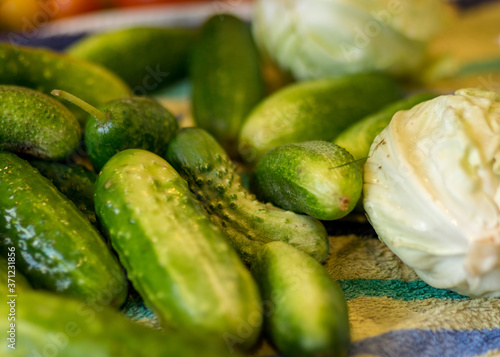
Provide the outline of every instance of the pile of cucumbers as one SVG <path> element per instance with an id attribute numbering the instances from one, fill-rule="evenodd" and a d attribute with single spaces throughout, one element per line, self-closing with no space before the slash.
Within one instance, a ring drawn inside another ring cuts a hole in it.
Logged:
<path id="1" fill-rule="evenodd" d="M 62 356 L 236 356 L 255 350 L 265 338 L 284 356 L 346 356 L 350 343 L 348 309 L 340 286 L 330 278 L 322 264 L 328 259 L 329 239 L 322 221 L 341 219 L 354 210 L 362 195 L 362 164 L 372 140 L 397 110 L 403 110 L 432 97 L 431 93 L 402 100 L 404 92 L 395 79 L 376 72 L 290 84 L 269 94 L 272 86 L 263 74 L 261 55 L 245 22 L 231 15 L 218 15 L 208 19 L 200 29 L 164 29 L 134 28 L 89 36 L 61 53 L 0 42 L 0 239 L 1 287 L 2 296 L 18 295 L 15 320 L 0 319 L 1 330 L 8 331 L 14 322 L 16 350 L 4 343 L 0 348 L 1 355 L 42 355 L 56 352 Z M 154 90 L 189 76 L 194 127 L 180 128 L 177 118 L 155 99 Z M 119 312 L 131 291 L 137 292 L 158 319 L 161 329 L 148 328 L 128 320 Z M 4 317 L 9 315 L 9 307 L 2 303 L 0 310 Z M 242 171 L 251 180 L 248 186 L 242 178 Z"/>

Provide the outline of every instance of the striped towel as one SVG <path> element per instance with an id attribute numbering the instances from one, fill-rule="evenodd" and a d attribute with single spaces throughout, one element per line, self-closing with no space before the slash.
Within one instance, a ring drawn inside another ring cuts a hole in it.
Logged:
<path id="1" fill-rule="evenodd" d="M 471 299 L 447 290 L 433 288 L 421 281 L 411 269 L 403 263 L 380 240 L 354 235 L 331 237 L 332 248 L 331 256 L 327 263 L 327 268 L 332 277 L 338 281 L 343 289 L 348 305 L 351 328 L 351 336 L 352 342 L 350 356 L 382 356 L 386 357 L 407 356 L 429 357 L 438 356 L 443 357 L 500 356 L 500 298 Z"/>

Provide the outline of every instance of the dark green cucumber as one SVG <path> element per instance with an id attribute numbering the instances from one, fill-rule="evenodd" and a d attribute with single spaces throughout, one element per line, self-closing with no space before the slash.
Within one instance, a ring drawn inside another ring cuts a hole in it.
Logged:
<path id="1" fill-rule="evenodd" d="M 237 173 L 230 159 L 218 142 L 208 133 L 200 128 L 186 128 L 179 131 L 169 144 L 166 156 L 167 160 L 187 181 L 191 190 L 195 193 L 214 223 L 224 231 L 232 244 L 245 262 L 250 263 L 263 244 L 272 241 L 282 240 L 306 252 L 322 263 L 328 256 L 328 240 L 326 231 L 322 223 L 312 217 L 296 214 L 259 201 L 242 186 L 241 179 Z"/>
<path id="2" fill-rule="evenodd" d="M 436 97 L 436 94 L 428 93 L 423 92 L 413 95 L 390 104 L 375 113 L 368 116 L 347 128 L 336 137 L 332 142 L 344 148 L 352 154 L 355 160 L 360 160 L 358 164 L 362 170 L 369 152 L 370 146 L 375 138 L 389 123 L 396 112 L 403 110 L 407 110 L 420 103 Z"/>
<path id="3" fill-rule="evenodd" d="M 301 143 L 283 145 L 266 153 L 258 163 L 255 169 L 253 182 L 259 199 L 272 203 L 280 207 L 294 212 L 307 214 L 321 220 L 334 220 L 344 217 L 354 209 L 361 195 L 363 181 L 361 173 L 352 155 L 342 147 L 325 141 L 310 141 Z"/>
<path id="4" fill-rule="evenodd" d="M 316 140 L 331 141 L 343 130 L 353 123 L 378 110 L 383 106 L 401 98 L 403 93 L 396 81 L 387 75 L 381 74 L 357 74 L 343 77 L 302 82 L 290 85 L 276 92 L 261 102 L 246 118 L 240 132 L 239 139 L 239 152 L 248 163 L 255 164 L 268 151 L 274 148 L 285 144 Z"/>
<path id="5" fill-rule="evenodd" d="M 51 181 L 57 189 L 72 201 L 77 207 L 89 220 L 93 225 L 97 224 L 97 220 L 94 207 L 94 185 L 97 178 L 97 174 L 81 166 L 75 165 L 68 165 L 60 163 L 38 160 L 28 162 L 34 167 L 45 177 Z"/>
<path id="6" fill-rule="evenodd" d="M 40 92 L 23 87 L 0 85 L 0 150 L 4 150 L 32 155 L 39 158 L 53 160 L 61 160 L 71 155 L 78 146 L 81 138 L 81 131 L 79 123 L 73 114 L 62 104 L 50 97 Z"/>
<path id="7" fill-rule="evenodd" d="M 233 341 L 235 337 L 243 348 L 253 345 L 260 333 L 261 315 L 260 299 L 256 285 L 249 272 L 226 240 L 222 232 L 213 225 L 183 179 L 165 160 L 150 152 L 138 149 L 129 149 L 116 154 L 103 168 L 96 183 L 95 196 L 96 212 L 101 223 L 136 289 L 156 314 L 164 327 L 171 327 L 191 333 L 211 335 L 215 341 Z M 251 324 L 248 334 L 242 335 L 239 330 Z"/>
<path id="8" fill-rule="evenodd" d="M 0 237 L 0 253 L 5 256 L 12 247 L 17 251 L 16 260 L 17 269 L 28 278 L 30 283 L 35 287 L 58 292 L 90 301 L 100 300 L 110 305 L 122 305 L 127 292 L 127 285 L 123 271 L 117 260 L 108 249 L 102 237 L 71 201 L 58 191 L 54 185 L 27 162 L 10 153 L 0 151 Z"/>
<path id="9" fill-rule="evenodd" d="M 90 61 L 104 66 L 127 82 L 132 88 L 133 93 L 137 95 L 145 94 L 160 87 L 171 83 L 187 74 L 187 59 L 194 40 L 195 34 L 191 29 L 177 28 L 159 28 L 135 27 L 104 33 L 93 34 L 77 42 L 67 49 L 66 53 L 74 57 Z"/>
<path id="10" fill-rule="evenodd" d="M 86 61 L 45 49 L 10 45 L 6 43 L 0 43 L 0 84 L 13 84 L 32 88 L 48 94 L 56 88 L 70 92 L 95 106 L 100 106 L 116 98 L 126 97 L 131 94 L 130 88 L 117 76 L 102 66 Z M 88 116 L 82 110 L 69 104 L 70 108 L 82 125 Z"/>
<path id="11" fill-rule="evenodd" d="M 260 101 L 264 94 L 264 88 L 258 52 L 252 38 L 248 24 L 231 15 L 215 15 L 206 21 L 202 28 L 200 38 L 193 50 L 190 67 L 190 78 L 193 86 L 192 95 L 192 107 L 194 120 L 198 126 L 210 132 L 222 145 L 231 157 L 237 156 L 237 141 L 239 130 L 244 119 L 253 107 Z"/>
<path id="12" fill-rule="evenodd" d="M 110 158 L 118 152 L 130 148 L 144 149 L 157 154 L 163 154 L 167 147 L 168 143 L 178 129 L 178 122 L 174 115 L 154 99 L 144 97 L 122 98 L 113 100 L 107 103 L 99 110 L 69 93 L 55 89 L 52 94 L 70 101 L 92 114 L 86 122 L 84 137 L 87 152 L 95 170 L 99 171 Z"/>
<path id="13" fill-rule="evenodd" d="M 178 356 L 187 357 L 242 357 L 239 353 L 231 352 L 223 345 L 190 336 L 186 333 L 180 333 L 169 331 L 164 333 L 138 324 L 126 318 L 114 308 L 97 305 L 88 305 L 79 300 L 25 288 L 14 296 L 7 290 L 8 284 L 6 270 L 1 267 L 0 272 L 0 292 L 4 298 L 0 311 L 3 317 L 0 322 L 0 327 L 5 336 L 0 347 L 0 355 L 25 357 L 29 356 L 112 357 L 123 356 L 146 357 Z M 16 273 L 16 288 L 20 287 L 22 277 Z"/>
<path id="14" fill-rule="evenodd" d="M 289 357 L 300 357 L 347 356 L 350 340 L 350 333 L 347 306 L 343 293 L 340 287 L 320 264 L 309 256 L 298 250 L 281 242 L 273 242 L 265 245 L 257 256 L 256 260 L 252 265 L 252 271 L 260 287 L 264 302 L 270 307 L 265 316 L 265 331 L 279 352 Z"/>

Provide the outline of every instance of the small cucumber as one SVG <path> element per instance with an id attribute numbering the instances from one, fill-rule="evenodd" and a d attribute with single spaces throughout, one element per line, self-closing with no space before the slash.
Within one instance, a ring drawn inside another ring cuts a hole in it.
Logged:
<path id="1" fill-rule="evenodd" d="M 227 15 L 215 15 L 207 20 L 202 28 L 200 37 L 193 50 L 190 68 L 190 78 L 192 82 L 192 107 L 194 119 L 197 125 L 212 134 L 221 144 L 232 158 L 237 156 L 237 142 L 239 130 L 244 119 L 253 107 L 260 101 L 264 94 L 264 85 L 258 52 L 253 40 L 249 26 L 237 17 Z"/>
<path id="2" fill-rule="evenodd" d="M 241 178 L 236 172 L 231 160 L 216 140 L 208 133 L 200 128 L 186 128 L 180 130 L 171 141 L 167 151 L 166 158 L 187 181 L 191 190 L 201 202 L 215 224 L 219 226 L 226 234 L 232 244 L 245 262 L 250 263 L 263 244 L 272 241 L 280 240 L 288 243 L 306 252 L 322 263 L 328 256 L 328 239 L 326 231 L 322 223 L 312 217 L 296 214 L 259 201 L 242 186 Z"/>
<path id="3" fill-rule="evenodd" d="M 107 306 L 85 304 L 78 300 L 45 292 L 23 288 L 22 292 L 17 290 L 22 277 L 16 272 L 15 282 L 17 294 L 7 291 L 8 284 L 6 270 L 2 268 L 0 272 L 0 291 L 5 300 L 0 306 L 0 312 L 3 317 L 0 322 L 0 328 L 6 337 L 0 347 L 0 355 L 25 357 L 29 356 L 104 357 L 130 356 L 141 357 L 181 356 L 186 357 L 243 357 L 239 353 L 231 352 L 223 345 L 217 344 L 212 340 L 207 340 L 191 337 L 187 333 L 163 332 L 143 326 L 126 318 L 115 309 Z M 14 297 L 6 297 L 7 295 L 18 295 Z"/>
<path id="4" fill-rule="evenodd" d="M 50 97 L 40 92 L 23 87 L 0 85 L 0 149 L 14 152 L 28 154 L 35 157 L 51 160 L 61 160 L 66 158 L 77 148 L 81 138 L 81 131 L 79 123 L 73 114 L 62 104 Z"/>
<path id="5" fill-rule="evenodd" d="M 169 141 L 178 129 L 177 119 L 168 110 L 155 100 L 147 97 L 119 98 L 107 103 L 99 110 L 69 93 L 53 89 L 52 94 L 68 100 L 91 114 L 86 123 L 84 137 L 87 152 L 95 170 L 99 171 L 110 158 L 118 152 L 130 148 L 144 149 L 159 154 L 164 154 Z"/>
<path id="6" fill-rule="evenodd" d="M 256 260 L 252 265 L 252 271 L 260 287 L 264 302 L 271 308 L 265 315 L 265 331 L 278 351 L 289 357 L 298 357 L 347 356 L 350 340 L 350 333 L 347 306 L 343 293 L 340 287 L 320 264 L 309 256 L 298 250 L 281 242 L 273 242 L 265 245 L 259 253 Z"/>
<path id="7" fill-rule="evenodd" d="M 95 196 L 96 212 L 103 227 L 126 270 L 129 278 L 146 303 L 155 311 L 163 327 L 170 327 L 196 334 L 212 335 L 215 341 L 239 339 L 243 348 L 254 344 L 259 335 L 261 324 L 261 302 L 257 287 L 248 270 L 228 243 L 222 232 L 213 225 L 183 179 L 165 160 L 150 152 L 138 149 L 129 149 L 116 154 L 103 168 L 96 183 Z M 243 336 L 239 331 L 242 325 L 247 326 L 251 320 L 251 328 Z"/>
<path id="8" fill-rule="evenodd" d="M 41 174 L 52 182 L 56 188 L 73 202 L 76 206 L 89 220 L 92 224 L 96 225 L 97 223 L 94 206 L 94 184 L 97 178 L 97 174 L 81 166 L 75 165 L 68 165 L 60 163 L 39 160 L 29 161 L 31 166 L 35 167 Z"/>
<path id="9" fill-rule="evenodd" d="M 401 98 L 403 92 L 394 79 L 385 74 L 357 74 L 339 78 L 332 78 L 292 84 L 272 94 L 255 107 L 244 121 L 239 136 L 239 152 L 248 163 L 255 164 L 268 151 L 274 148 L 285 144 L 316 140 L 331 141 L 343 130 L 350 125 L 387 104 Z"/>
<path id="10" fill-rule="evenodd" d="M 172 83 L 186 74 L 187 70 L 187 57 L 194 41 L 195 33 L 192 29 L 176 28 L 159 28 L 135 27 L 104 33 L 93 34 L 75 43 L 67 49 L 66 53 L 74 57 L 90 61 L 102 65 L 119 76 L 129 84 L 136 95 L 145 94 L 162 86 Z"/>
<path id="11" fill-rule="evenodd" d="M 70 92 L 95 106 L 100 106 L 116 98 L 126 97 L 131 94 L 130 88 L 117 76 L 102 66 L 55 52 L 47 49 L 19 46 L 15 46 L 5 43 L 0 43 L 0 84 L 7 84 L 18 85 L 32 88 L 48 94 L 56 88 Z M 83 126 L 87 117 L 86 113 L 74 106 L 68 106 Z"/>
<path id="12" fill-rule="evenodd" d="M 413 95 L 390 104 L 378 111 L 364 118 L 358 122 L 348 127 L 333 140 L 333 143 L 346 149 L 349 153 L 353 155 L 354 159 L 359 160 L 358 164 L 362 170 L 369 152 L 370 146 L 375 138 L 389 123 L 396 112 L 403 110 L 407 110 L 420 103 L 436 97 L 436 94 L 428 93 L 424 92 Z"/>
<path id="13" fill-rule="evenodd" d="M 283 145 L 270 151 L 258 162 L 254 174 L 254 184 L 257 195 L 262 200 L 270 202 L 280 207 L 294 212 L 307 214 L 321 220 L 334 220 L 344 217 L 354 209 L 361 195 L 363 182 L 361 173 L 352 155 L 340 146 L 324 141 L 312 141 L 300 143 Z"/>
<path id="14" fill-rule="evenodd" d="M 71 201 L 58 191 L 54 185 L 27 162 L 10 153 L 0 151 L 0 237 L 0 251 L 5 257 L 9 249 L 14 248 L 16 252 L 16 267 L 30 282 L 35 287 L 62 293 L 89 301 L 102 300 L 109 304 L 118 306 L 123 303 L 127 292 L 127 285 L 124 273 L 117 260 L 108 249 L 102 237 Z"/>

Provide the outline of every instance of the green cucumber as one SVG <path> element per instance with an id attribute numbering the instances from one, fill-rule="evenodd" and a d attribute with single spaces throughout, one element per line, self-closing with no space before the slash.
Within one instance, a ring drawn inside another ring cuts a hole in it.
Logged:
<path id="1" fill-rule="evenodd" d="M 91 115 L 86 123 L 84 137 L 87 152 L 95 170 L 99 171 L 110 158 L 118 152 L 130 148 L 144 149 L 157 154 L 164 154 L 169 141 L 178 129 L 178 122 L 174 115 L 154 99 L 143 97 L 121 98 L 113 100 L 107 103 L 99 110 L 73 95 L 62 90 L 53 90 L 52 94 L 67 100 L 80 107 Z"/>
<path id="2" fill-rule="evenodd" d="M 283 145 L 266 153 L 258 163 L 255 169 L 253 183 L 259 199 L 272 203 L 280 207 L 294 212 L 307 214 L 321 220 L 334 220 L 344 217 L 354 209 L 361 195 L 363 181 L 361 173 L 353 157 L 348 151 L 337 145 L 324 141 L 312 141 L 300 143 Z"/>
<path id="3" fill-rule="evenodd" d="M 261 323 L 261 304 L 258 289 L 249 272 L 236 253 L 226 241 L 222 232 L 213 225 L 183 179 L 164 159 L 150 152 L 139 149 L 129 149 L 116 154 L 103 168 L 97 181 L 95 191 L 96 214 L 126 270 L 129 278 L 146 303 L 157 315 L 162 325 L 196 334 L 212 335 L 215 341 L 233 341 L 237 339 L 242 348 L 252 346 L 259 335 Z M 238 331 L 251 323 L 248 333 L 243 335 Z"/>
<path id="4" fill-rule="evenodd" d="M 0 355 L 25 357 L 30 356 L 112 357 L 121 356 L 148 357 L 174 356 L 191 357 L 243 357 L 238 353 L 230 352 L 226 346 L 214 343 L 214 341 L 191 337 L 187 333 L 163 332 L 143 326 L 126 318 L 115 309 L 107 306 L 89 305 L 79 300 L 30 289 L 24 286 L 21 292 L 22 276 L 16 273 L 15 284 L 17 294 L 12 295 L 7 289 L 8 283 L 6 271 L 2 266 L 0 270 L 0 291 L 5 300 L 0 306 L 0 312 L 3 317 L 0 322 L 0 327 L 6 337 L 0 347 Z"/>
<path id="5" fill-rule="evenodd" d="M 291 357 L 347 356 L 350 340 L 350 333 L 347 306 L 343 293 L 339 285 L 330 277 L 325 269 L 316 261 L 302 252 L 281 242 L 273 242 L 265 245 L 257 256 L 256 260 L 252 265 L 252 271 L 260 287 L 263 299 L 269 308 L 265 315 L 265 330 L 270 340 L 281 354 Z"/>
<path id="6" fill-rule="evenodd" d="M 202 28 L 199 40 L 193 50 L 190 67 L 190 77 L 192 84 L 192 105 L 193 117 L 196 124 L 210 133 L 219 141 L 231 157 L 237 157 L 237 143 L 238 135 L 242 122 L 250 111 L 262 98 L 264 94 L 264 84 L 260 64 L 260 59 L 248 25 L 237 17 L 226 15 L 215 15 L 207 20 Z"/>
<path id="7" fill-rule="evenodd" d="M 251 263 L 255 255 L 265 243 L 279 240 L 284 241 L 306 252 L 322 263 L 328 256 L 328 239 L 326 231 L 322 223 L 312 217 L 296 214 L 259 201 L 242 186 L 241 178 L 236 172 L 233 164 L 224 150 L 212 136 L 201 128 L 186 128 L 179 131 L 169 144 L 166 156 L 168 162 L 186 179 L 192 192 L 194 192 L 209 214 L 212 221 L 224 231 L 232 244 L 245 262 Z"/>
<path id="8" fill-rule="evenodd" d="M 160 28 L 134 27 L 103 33 L 96 33 L 76 42 L 66 50 L 66 53 L 74 57 L 86 60 L 104 66 L 116 74 L 132 87 L 132 92 L 137 95 L 145 94 L 166 85 L 170 84 L 186 75 L 187 71 L 187 58 L 194 41 L 195 33 L 192 29 L 176 28 Z"/>
<path id="9" fill-rule="evenodd" d="M 330 141 L 348 126 L 379 109 L 383 106 L 402 97 L 402 91 L 395 80 L 384 74 L 357 74 L 344 77 L 324 79 L 298 83 L 290 85 L 272 94 L 255 107 L 245 120 L 240 132 L 238 145 L 241 156 L 250 164 L 254 164 L 268 151 L 274 148 L 285 144 L 316 140 Z"/>
<path id="10" fill-rule="evenodd" d="M 17 86 L 0 85 L 0 149 L 14 152 L 28 154 L 35 157 L 51 160 L 61 160 L 71 155 L 79 145 L 82 134 L 79 123 L 73 114 L 63 105 L 49 96 L 34 90 Z"/>
<path id="11" fill-rule="evenodd" d="M 56 88 L 70 92 L 95 106 L 100 106 L 114 99 L 130 96 L 131 92 L 129 87 L 117 76 L 105 68 L 97 64 L 45 49 L 32 47 L 16 46 L 5 43 L 0 43 L 0 84 L 12 84 L 32 88 L 47 94 Z M 87 118 L 87 114 L 76 106 L 68 105 L 82 125 Z"/>
<path id="12" fill-rule="evenodd" d="M 54 185 L 27 162 L 10 153 L 0 152 L 0 231 L 0 253 L 5 256 L 10 249 L 14 248 L 16 252 L 16 267 L 29 281 L 34 287 L 50 290 L 89 301 L 100 301 L 104 303 L 118 306 L 123 303 L 127 292 L 127 283 L 122 269 L 117 260 L 108 249 L 102 237 L 71 201 L 58 191 Z"/>
<path id="13" fill-rule="evenodd" d="M 97 223 L 94 206 L 94 184 L 97 178 L 97 174 L 81 166 L 75 165 L 68 165 L 60 163 L 39 160 L 29 161 L 31 166 L 35 167 L 41 174 L 52 182 L 56 188 L 73 202 L 76 206 L 89 220 L 92 224 L 96 225 Z"/>
<path id="14" fill-rule="evenodd" d="M 358 122 L 348 127 L 333 140 L 333 143 L 346 149 L 357 160 L 360 167 L 362 169 L 369 152 L 370 146 L 375 138 L 389 123 L 396 112 L 403 110 L 407 110 L 420 103 L 436 97 L 436 94 L 428 93 L 424 92 L 413 95 L 390 104 L 384 107 L 380 110 L 364 118 Z"/>

